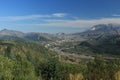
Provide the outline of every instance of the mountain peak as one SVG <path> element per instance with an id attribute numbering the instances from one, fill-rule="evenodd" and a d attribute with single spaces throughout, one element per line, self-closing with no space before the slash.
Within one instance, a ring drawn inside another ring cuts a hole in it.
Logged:
<path id="1" fill-rule="evenodd" d="M 89 30 L 93 30 L 104 29 L 111 29 L 120 27 L 120 24 L 110 23 L 108 24 L 99 24 L 94 26 Z"/>
<path id="2" fill-rule="evenodd" d="M 3 31 L 7 31 L 7 29 L 2 29 L 4 30 L 0 30 Z"/>
<path id="3" fill-rule="evenodd" d="M 96 27 L 92 27 L 91 30 L 96 30 Z"/>
<path id="4" fill-rule="evenodd" d="M 91 31 L 95 30 L 106 29 L 112 27 L 112 25 L 106 24 L 108 25 L 104 24 L 99 24 L 94 26 L 89 30 L 93 30 Z"/>

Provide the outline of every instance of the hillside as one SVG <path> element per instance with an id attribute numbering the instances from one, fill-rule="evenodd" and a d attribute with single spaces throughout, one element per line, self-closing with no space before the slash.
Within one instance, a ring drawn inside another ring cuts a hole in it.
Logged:
<path id="1" fill-rule="evenodd" d="M 7 52 L 5 53 L 6 50 L 10 51 L 9 52 L 8 51 L 10 57 L 13 53 L 14 54 L 18 52 L 22 54 L 24 54 L 24 56 L 27 56 L 27 52 L 29 54 L 36 54 L 41 55 L 41 59 L 43 57 L 44 59 L 45 56 L 50 57 L 49 55 L 52 55 L 50 51 L 50 50 L 47 49 L 42 46 L 40 45 L 42 44 L 34 43 L 29 41 L 17 40 L 18 41 L 12 40 L 0 40 L 0 50 L 1 54 L 6 54 Z M 49 51 L 50 54 L 48 54 Z"/>
<path id="2" fill-rule="evenodd" d="M 108 54 L 115 55 L 120 55 L 120 49 L 119 51 L 120 45 L 120 36 L 113 36 L 107 37 L 109 36 L 106 37 L 105 35 L 105 37 L 94 39 L 89 40 L 82 42 L 78 45 L 77 44 L 76 48 L 81 47 L 89 49 L 87 50 L 93 53 L 101 54 L 105 55 L 103 54 L 107 54 L 110 55 Z"/>

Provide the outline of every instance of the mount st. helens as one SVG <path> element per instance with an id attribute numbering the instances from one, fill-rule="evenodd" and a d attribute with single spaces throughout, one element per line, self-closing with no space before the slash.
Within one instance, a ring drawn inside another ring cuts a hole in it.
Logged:
<path id="1" fill-rule="evenodd" d="M 80 33 L 75 33 L 72 35 L 78 35 L 84 37 L 96 37 L 104 35 L 119 35 L 120 33 L 120 25 L 118 24 L 99 24 L 97 25 L 96 25 L 90 28 L 90 29 Z"/>

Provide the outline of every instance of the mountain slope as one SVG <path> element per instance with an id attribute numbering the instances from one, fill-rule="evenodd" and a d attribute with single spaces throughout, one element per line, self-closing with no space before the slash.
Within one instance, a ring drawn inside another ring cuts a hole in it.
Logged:
<path id="1" fill-rule="evenodd" d="M 89 48 L 87 49 L 93 52 L 93 53 L 104 54 L 120 55 L 120 36 L 109 36 L 111 37 L 106 37 L 102 38 L 104 37 L 97 39 L 93 39 L 82 42 L 77 46 L 79 46 Z"/>
<path id="2" fill-rule="evenodd" d="M 76 45 L 72 45 L 67 47 L 67 48 L 63 46 L 62 49 L 63 52 L 71 53 L 76 54 L 90 55 L 94 55 L 93 56 L 97 54 L 108 55 L 120 55 L 120 36 L 102 36 L 104 37 L 94 38 L 90 38 L 84 41 L 79 42 L 78 41 Z"/>
<path id="3" fill-rule="evenodd" d="M 104 35 L 119 35 L 120 33 L 120 25 L 116 24 L 99 24 L 92 27 L 92 28 L 83 32 L 79 33 L 72 34 L 74 35 L 78 35 L 84 37 L 98 37 Z"/>

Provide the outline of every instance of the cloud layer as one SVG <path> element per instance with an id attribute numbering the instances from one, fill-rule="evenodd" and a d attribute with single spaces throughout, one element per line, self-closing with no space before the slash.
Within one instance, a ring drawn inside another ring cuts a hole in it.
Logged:
<path id="1" fill-rule="evenodd" d="M 114 14 L 111 16 L 119 17 L 120 15 L 120 14 Z"/>
<path id="2" fill-rule="evenodd" d="M 62 27 L 77 28 L 83 28 L 90 27 L 97 24 L 106 24 L 113 23 L 120 24 L 120 18 L 107 18 L 93 19 L 87 20 L 76 18 L 78 19 L 71 19 L 74 18 L 67 15 L 69 14 L 65 13 L 52 13 L 54 14 L 44 15 L 40 15 L 42 14 L 37 15 L 33 15 L 21 16 L 12 16 L 4 17 L 0 17 L 0 21 L 4 22 L 8 21 L 7 22 L 11 21 L 10 22 L 12 21 L 14 23 L 16 20 L 19 24 L 27 26 L 31 26 L 36 27 L 34 26 L 41 27 Z M 36 20 L 37 23 L 30 23 L 29 20 Z M 26 19 L 26 23 L 22 24 L 22 23 L 19 23 L 19 21 L 23 21 L 24 22 Z M 120 15 L 113 15 L 116 16 L 120 16 Z M 37 21 L 40 20 L 41 20 L 41 22 Z M 67 19 L 64 18 L 68 17 L 67 18 Z"/>
<path id="3" fill-rule="evenodd" d="M 65 13 L 54 13 L 52 14 L 47 15 L 47 14 L 42 15 L 44 14 L 33 15 L 19 16 L 10 16 L 4 17 L 0 17 L 0 21 L 14 21 L 27 20 L 39 19 L 42 18 L 40 19 L 51 18 L 58 18 L 67 16 L 67 14 Z"/>
<path id="4" fill-rule="evenodd" d="M 56 17 L 64 17 L 68 15 L 65 13 L 54 13 L 53 16 Z"/>
<path id="5" fill-rule="evenodd" d="M 36 24 L 31 24 L 31 26 L 44 26 L 57 27 L 66 27 L 75 28 L 73 27 L 79 28 L 83 28 L 90 27 L 94 25 L 101 24 L 110 24 L 108 23 L 120 24 L 120 18 L 100 18 L 102 19 L 98 19 L 84 20 L 81 19 L 77 20 L 45 20 L 45 23 L 42 23 L 38 24 L 40 23 Z"/>

